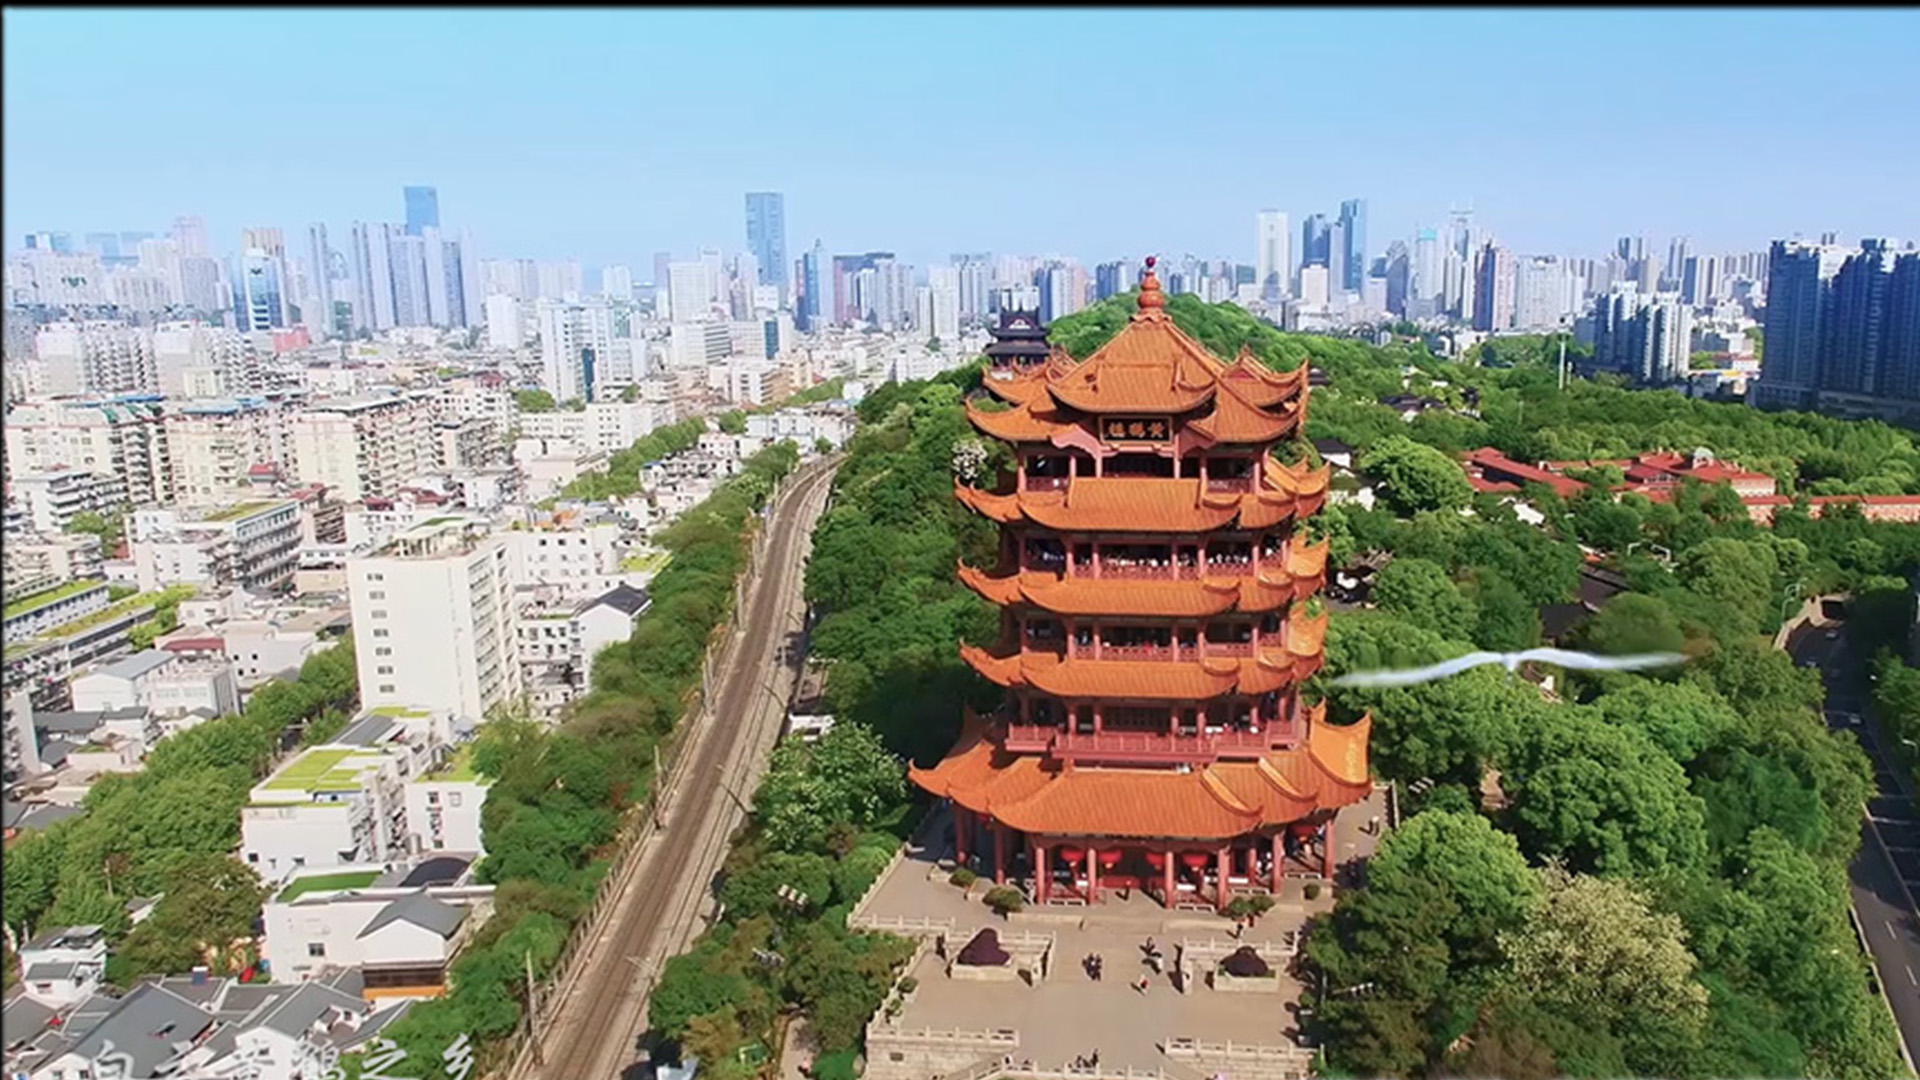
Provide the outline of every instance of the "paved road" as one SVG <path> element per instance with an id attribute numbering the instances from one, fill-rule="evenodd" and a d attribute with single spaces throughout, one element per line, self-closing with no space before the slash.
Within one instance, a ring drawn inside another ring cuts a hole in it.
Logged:
<path id="1" fill-rule="evenodd" d="M 1867 661 L 1850 648 L 1843 629 L 1834 639 L 1816 629 L 1798 635 L 1788 646 L 1797 663 L 1820 665 L 1827 686 L 1826 717 L 1830 727 L 1852 729 L 1873 762 L 1877 793 L 1869 802 L 1861 848 L 1850 869 L 1852 900 L 1880 982 L 1893 1009 L 1910 1065 L 1920 1051 L 1920 911 L 1914 900 L 1920 892 L 1920 820 L 1910 782 L 1883 744 L 1883 735 L 1872 717 L 1867 694 Z"/>
<path id="2" fill-rule="evenodd" d="M 794 476 L 769 514 L 766 529 L 768 546 L 739 616 L 727 667 L 715 673 L 715 705 L 697 718 L 672 773 L 665 803 L 666 824 L 643 842 L 645 849 L 628 864 L 601 933 L 588 947 L 575 977 L 561 987 L 561 997 L 539 1039 L 543 1062 L 530 1062 L 522 1077 L 544 1080 L 608 1080 L 636 1069 L 649 992 L 667 958 L 681 952 L 703 926 L 702 912 L 711 906 L 711 883 L 779 731 L 788 691 L 803 652 L 798 640 L 804 612 L 800 592 L 810 533 L 828 495 L 833 465 L 816 462 Z"/>

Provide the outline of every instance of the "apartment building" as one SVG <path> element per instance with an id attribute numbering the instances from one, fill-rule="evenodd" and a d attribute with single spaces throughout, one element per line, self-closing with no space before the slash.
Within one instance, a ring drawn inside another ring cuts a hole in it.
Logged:
<path id="1" fill-rule="evenodd" d="M 347 559 L 347 576 L 362 702 L 366 706 L 435 709 L 477 721 L 497 704 L 516 699 L 521 691 L 519 672 L 513 656 L 513 583 L 509 546 L 483 519 L 455 514 L 428 519 L 400 533 L 374 554 Z"/>
<path id="2" fill-rule="evenodd" d="M 172 407 L 164 419 L 171 469 L 171 484 L 175 499 L 183 504 L 198 505 L 231 501 L 250 488 L 250 471 L 255 465 L 284 463 L 290 455 L 287 417 L 263 398 L 187 402 Z"/>
<path id="3" fill-rule="evenodd" d="M 5 580 L 10 584 L 36 582 L 62 582 L 102 576 L 102 546 L 100 537 L 89 533 L 48 535 L 27 534 L 9 537 L 4 546 Z"/>
<path id="4" fill-rule="evenodd" d="M 155 590 L 170 584 L 236 585 L 251 592 L 281 592 L 291 583 L 302 538 L 302 503 L 288 499 L 263 499 L 199 511 L 154 510 L 136 513 L 130 546 L 137 580 L 142 590 Z"/>
<path id="5" fill-rule="evenodd" d="M 113 320 L 93 320 L 84 322 L 59 322 L 42 327 L 35 338 L 35 352 L 40 382 L 39 393 L 50 395 L 149 393 L 160 391 L 150 332 Z"/>
<path id="6" fill-rule="evenodd" d="M 7 466 L 14 476 L 78 469 L 103 476 L 125 488 L 125 497 L 136 506 L 171 502 L 171 469 L 162 412 L 157 396 L 133 396 L 108 399 L 77 401 L 28 401 L 16 403 L 6 416 L 5 431 Z"/>
<path id="7" fill-rule="evenodd" d="M 157 717 L 177 717 L 196 712 L 209 717 L 233 714 L 241 708 L 232 667 L 225 659 L 203 659 L 164 649 L 150 649 L 74 674 L 70 690 L 74 711 L 100 711 L 140 708 Z"/>
<path id="8" fill-rule="evenodd" d="M 40 635 L 57 627 L 105 609 L 110 604 L 110 589 L 103 580 L 76 580 L 17 595 L 9 594 L 6 601 L 4 620 L 4 641 L 10 644 Z"/>
<path id="9" fill-rule="evenodd" d="M 406 788 L 410 781 L 429 772 L 451 738 L 449 718 L 425 710 L 373 709 L 330 742 L 302 752 L 252 789 L 242 813 L 241 857 L 266 883 L 278 885 L 300 871 L 399 860 L 419 846 L 408 824 Z M 477 828 L 473 844 L 464 850 L 479 851 Z"/>
<path id="10" fill-rule="evenodd" d="M 746 417 L 746 434 L 769 443 L 791 440 L 810 453 L 816 441 L 823 439 L 836 449 L 844 446 L 852 433 L 854 418 L 846 412 L 824 409 L 805 409 L 791 408 L 769 413 L 757 413 Z"/>
<path id="11" fill-rule="evenodd" d="M 608 401 L 587 403 L 583 409 L 521 414 L 519 424 L 521 436 L 525 438 L 568 441 L 584 449 L 612 453 L 626 449 L 643 436 L 662 424 L 661 415 L 666 411 L 660 404 L 641 401 L 630 402 Z"/>
<path id="12" fill-rule="evenodd" d="M 558 586 L 569 597 L 576 600 L 585 594 L 604 590 L 610 577 L 618 573 L 621 551 L 617 543 L 624 527 L 613 519 L 582 521 L 578 511 L 559 511 L 550 519 L 538 522 L 526 529 L 503 534 L 509 546 L 509 563 L 514 583 L 519 586 L 542 585 Z"/>
<path id="13" fill-rule="evenodd" d="M 11 480 L 11 493 L 25 511 L 33 529 L 44 535 L 60 534 L 80 514 L 112 515 L 119 512 L 127 502 L 127 489 L 120 477 L 74 468 L 59 468 L 45 472 L 15 472 Z"/>
<path id="14" fill-rule="evenodd" d="M 322 484 L 347 503 L 396 493 L 409 479 L 434 467 L 433 395 L 425 390 L 384 396 L 315 403 L 293 417 L 292 424 L 292 453 L 294 472 L 300 482 Z"/>
<path id="15" fill-rule="evenodd" d="M 592 662 L 605 647 L 629 639 L 635 622 L 651 603 L 645 591 L 622 584 L 587 600 L 570 600 L 564 591 L 552 585 L 521 590 L 516 627 L 517 657 L 530 708 L 536 716 L 550 719 L 558 716 L 567 704 L 589 688 Z"/>

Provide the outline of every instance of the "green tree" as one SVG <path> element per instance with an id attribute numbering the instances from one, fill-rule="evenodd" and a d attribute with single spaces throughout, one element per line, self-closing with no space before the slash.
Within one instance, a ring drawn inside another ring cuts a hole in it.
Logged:
<path id="1" fill-rule="evenodd" d="M 1485 649 L 1506 652 L 1528 649 L 1540 643 L 1542 630 L 1537 607 L 1507 578 L 1495 569 L 1475 570 L 1470 590 L 1471 599 L 1478 610 L 1473 633 L 1474 643 Z"/>
<path id="2" fill-rule="evenodd" d="M 1509 767 L 1503 771 L 1502 784 L 1511 799 L 1509 815 L 1523 848 L 1534 858 L 1562 857 L 1574 870 L 1621 874 L 1697 866 L 1705 854 L 1704 812 L 1699 799 L 1689 791 L 1686 773 L 1639 729 L 1613 727 L 1585 710 L 1561 709 L 1552 722 L 1520 731 Z"/>
<path id="3" fill-rule="evenodd" d="M 516 406 L 520 412 L 531 413 L 556 412 L 557 404 L 552 394 L 544 389 L 516 390 L 515 395 Z"/>
<path id="4" fill-rule="evenodd" d="M 1444 568 L 1434 562 L 1417 558 L 1397 558 L 1378 574 L 1372 590 L 1372 597 L 1381 610 L 1415 625 L 1426 626 L 1455 639 L 1471 639 L 1478 622 L 1478 614 L 1472 601 L 1466 598 L 1448 577 Z"/>
<path id="5" fill-rule="evenodd" d="M 125 986 L 129 975 L 186 973 L 196 964 L 209 963 L 222 974 L 239 974 L 226 965 L 229 944 L 239 939 L 250 939 L 268 892 L 250 868 L 224 854 L 186 856 L 169 874 L 165 891 L 149 917 L 133 929 L 116 951 L 111 966 L 120 969 L 118 982 Z"/>
<path id="6" fill-rule="evenodd" d="M 861 829 L 873 824 L 904 796 L 904 771 L 899 760 L 889 753 L 877 735 L 862 724 L 842 721 L 814 744 L 790 739 L 776 748 L 754 799 L 755 814 L 773 847 L 792 851 L 823 850 L 829 828 L 844 823 Z"/>
<path id="7" fill-rule="evenodd" d="M 1546 898 L 1521 927 L 1503 932 L 1499 941 L 1519 985 L 1540 1002 L 1561 1010 L 1563 1014 L 1620 1033 L 1628 1047 L 1628 1064 L 1643 1071 L 1671 1065 L 1661 1052 L 1699 1033 L 1706 1018 L 1709 994 L 1694 978 L 1697 961 L 1687 947 L 1685 931 L 1678 916 L 1653 910 L 1648 896 L 1627 881 L 1571 874 L 1556 865 L 1539 870 Z"/>
<path id="8" fill-rule="evenodd" d="M 1380 494 L 1389 506 L 1405 516 L 1423 510 L 1453 510 L 1465 507 L 1471 500 L 1473 492 L 1459 464 L 1443 453 L 1402 436 L 1390 436 L 1376 442 L 1363 456 L 1360 465 L 1361 470 L 1378 481 Z"/>
<path id="9" fill-rule="evenodd" d="M 1615 596 L 1582 628 L 1581 636 L 1587 646 L 1597 652 L 1614 655 L 1660 652 L 1678 652 L 1685 644 L 1686 636 L 1678 618 L 1664 601 L 1657 597 L 1638 593 L 1629 593 Z"/>

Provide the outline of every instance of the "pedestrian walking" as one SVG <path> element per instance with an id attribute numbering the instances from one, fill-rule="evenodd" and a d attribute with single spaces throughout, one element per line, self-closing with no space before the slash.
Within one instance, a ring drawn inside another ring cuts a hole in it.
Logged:
<path id="1" fill-rule="evenodd" d="M 1134 985 L 1135 989 L 1144 996 L 1150 987 L 1151 980 L 1149 976 L 1143 974 Z"/>

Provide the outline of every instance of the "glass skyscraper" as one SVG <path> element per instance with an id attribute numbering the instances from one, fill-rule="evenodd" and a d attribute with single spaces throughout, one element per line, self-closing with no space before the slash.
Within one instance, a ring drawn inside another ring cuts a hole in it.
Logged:
<path id="1" fill-rule="evenodd" d="M 419 236 L 425 227 L 438 228 L 440 223 L 437 200 L 437 189 L 431 186 L 405 186 L 403 190 L 405 206 L 405 230 L 408 235 Z"/>
<path id="2" fill-rule="evenodd" d="M 746 217 L 747 245 L 757 261 L 758 284 L 779 286 L 784 299 L 789 281 L 789 269 L 787 261 L 783 195 L 775 192 L 751 192 L 746 195 Z"/>
<path id="3" fill-rule="evenodd" d="M 1364 199 L 1343 200 L 1340 208 L 1339 221 L 1343 229 L 1345 249 L 1343 264 L 1344 274 L 1343 288 L 1347 291 L 1359 293 L 1362 289 L 1368 266 L 1366 236 L 1366 203 Z"/>

